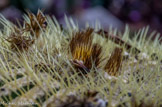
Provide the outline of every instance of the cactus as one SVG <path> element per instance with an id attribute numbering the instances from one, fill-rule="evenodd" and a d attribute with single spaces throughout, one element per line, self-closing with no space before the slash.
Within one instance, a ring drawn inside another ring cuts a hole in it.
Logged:
<path id="1" fill-rule="evenodd" d="M 161 63 L 162 55 L 162 48 L 158 34 L 154 40 L 150 39 L 155 33 L 154 31 L 151 35 L 148 39 L 148 27 L 143 28 L 133 35 L 134 38 L 130 38 L 128 26 L 123 35 L 120 31 L 112 30 L 105 31 L 97 27 L 95 29 L 87 27 L 81 31 L 71 18 L 65 18 L 67 28 L 62 28 L 54 17 L 45 16 L 40 10 L 37 15 L 30 13 L 24 17 L 24 25 L 21 27 L 16 26 L 1 16 L 0 21 L 4 27 L 4 29 L 0 31 L 0 97 L 0 106 L 3 107 L 13 106 L 18 107 L 28 106 L 39 107 L 111 107 L 121 106 L 126 107 L 157 107 L 162 105 L 162 84 L 162 67 Z"/>

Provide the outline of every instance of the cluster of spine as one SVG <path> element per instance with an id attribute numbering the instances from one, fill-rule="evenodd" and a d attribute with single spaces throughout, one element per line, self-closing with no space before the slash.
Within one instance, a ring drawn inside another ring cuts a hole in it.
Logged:
<path id="1" fill-rule="evenodd" d="M 13 32 L 11 34 L 6 40 L 10 43 L 11 47 L 11 49 L 18 51 L 22 51 L 21 52 L 24 50 L 27 51 L 32 45 L 33 43 L 34 45 L 35 39 L 36 39 L 40 37 L 40 34 L 41 30 L 45 29 L 46 27 L 46 19 L 41 12 L 42 11 L 38 11 L 37 16 L 33 15 L 35 14 L 29 13 L 28 14 L 30 21 L 30 23 L 24 22 L 25 27 L 21 29 L 22 28 L 15 27 Z M 28 36 L 24 34 L 28 32 L 30 32 L 31 36 Z"/>
<path id="2" fill-rule="evenodd" d="M 93 41 L 94 30 L 90 28 L 89 28 L 84 31 L 78 32 L 74 34 L 72 40 L 70 41 L 70 45 L 69 45 L 71 53 L 72 53 L 72 58 L 73 56 L 72 62 L 75 66 L 75 68 L 77 68 L 82 71 L 83 75 L 84 74 L 91 71 L 89 70 L 93 68 L 92 67 L 100 68 L 100 66 L 102 62 L 103 61 L 107 60 L 107 59 L 103 57 L 103 50 L 101 46 L 99 44 L 91 42 Z M 122 60 L 122 48 L 120 48 L 116 47 L 108 60 L 104 68 L 106 72 L 113 76 L 117 76 L 120 66 L 121 68 Z"/>

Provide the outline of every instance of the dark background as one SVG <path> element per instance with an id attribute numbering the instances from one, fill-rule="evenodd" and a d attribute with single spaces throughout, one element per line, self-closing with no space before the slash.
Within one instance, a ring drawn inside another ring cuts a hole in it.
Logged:
<path id="1" fill-rule="evenodd" d="M 23 14 L 27 11 L 30 11 L 36 14 L 38 9 L 43 9 L 45 14 L 52 15 L 50 16 L 54 15 L 57 18 L 60 23 L 65 24 L 64 20 L 64 16 L 66 13 L 66 15 L 71 17 L 76 21 L 77 21 L 80 27 L 84 27 L 85 23 L 88 22 L 93 26 L 97 19 L 100 22 L 104 29 L 106 29 L 110 26 L 112 26 L 119 29 L 119 30 L 123 30 L 125 28 L 125 24 L 129 24 L 131 30 L 137 30 L 145 26 L 149 25 L 151 31 L 155 30 L 161 33 L 162 33 L 162 0 L 0 0 L 0 13 L 6 17 L 8 19 L 14 23 L 16 23 L 17 18 L 18 19 L 23 22 L 23 17 L 22 19 Z"/>

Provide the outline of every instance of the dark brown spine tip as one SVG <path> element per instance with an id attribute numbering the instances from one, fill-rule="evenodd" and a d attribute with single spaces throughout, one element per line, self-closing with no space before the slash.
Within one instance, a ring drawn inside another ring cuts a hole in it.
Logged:
<path id="1" fill-rule="evenodd" d="M 106 64 L 105 67 L 106 72 L 107 72 L 112 76 L 117 76 L 119 73 L 119 69 L 121 68 L 122 62 L 122 55 L 123 49 L 121 48 L 115 48 L 109 59 Z"/>
<path id="2" fill-rule="evenodd" d="M 140 50 L 135 47 L 132 46 L 128 43 L 124 41 L 120 38 L 117 36 L 113 35 L 109 35 L 107 31 L 101 30 L 100 30 L 96 32 L 97 34 L 102 35 L 100 36 L 107 38 L 105 39 L 110 39 L 111 40 L 115 43 L 121 46 L 123 46 L 129 51 L 131 51 L 132 48 L 133 52 L 137 53 L 137 54 L 141 52 Z"/>

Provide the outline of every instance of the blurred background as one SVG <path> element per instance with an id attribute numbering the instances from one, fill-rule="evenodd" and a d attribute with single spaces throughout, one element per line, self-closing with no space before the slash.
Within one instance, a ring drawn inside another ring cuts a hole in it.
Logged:
<path id="1" fill-rule="evenodd" d="M 90 25 L 94 26 L 94 22 L 98 21 L 99 22 L 101 23 L 102 28 L 106 29 L 110 27 L 110 26 L 120 29 L 118 30 L 122 30 L 125 28 L 125 24 L 127 24 L 130 26 L 131 30 L 137 30 L 143 27 L 148 25 L 150 26 L 150 30 L 157 30 L 157 31 L 162 33 L 162 0 L 0 0 L 0 13 L 6 17 L 8 19 L 14 23 L 16 23 L 17 18 L 21 21 L 23 21 L 22 15 L 28 11 L 30 11 L 37 14 L 37 10 L 40 9 L 44 10 L 44 13 L 50 15 L 50 16 L 54 15 L 58 20 L 61 24 L 65 25 L 64 18 L 65 13 L 68 17 L 72 17 L 76 22 L 77 20 L 78 24 L 81 28 L 85 27 L 85 23 L 89 21 Z"/>

